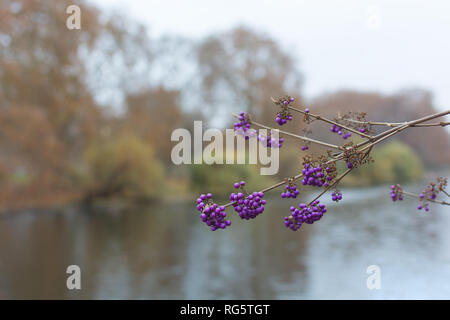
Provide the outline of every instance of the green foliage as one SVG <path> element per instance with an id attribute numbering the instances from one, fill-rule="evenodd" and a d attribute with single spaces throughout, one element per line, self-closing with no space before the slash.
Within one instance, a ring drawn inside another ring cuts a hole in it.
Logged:
<path id="1" fill-rule="evenodd" d="M 86 198 L 107 197 L 148 198 L 154 197 L 160 192 L 163 179 L 163 167 L 156 159 L 150 146 L 137 137 L 132 135 L 126 135 L 106 142 L 100 141 L 91 145 L 85 153 L 85 157 L 88 169 L 89 190 Z"/>
<path id="2" fill-rule="evenodd" d="M 348 185 L 353 185 L 372 184 L 370 185 L 389 183 L 403 183 L 413 181 L 419 179 L 423 174 L 423 166 L 421 161 L 414 151 L 407 145 L 398 141 L 393 141 L 384 145 L 375 147 L 371 155 L 375 162 L 370 164 L 365 165 L 355 170 L 350 174 L 348 178 L 343 181 Z"/>

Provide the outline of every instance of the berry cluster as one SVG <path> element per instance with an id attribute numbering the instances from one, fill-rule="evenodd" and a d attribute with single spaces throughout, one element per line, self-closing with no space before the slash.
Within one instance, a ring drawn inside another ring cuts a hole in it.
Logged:
<path id="1" fill-rule="evenodd" d="M 264 147 L 272 148 L 281 148 L 284 141 L 284 138 L 279 138 L 278 143 L 275 138 L 272 137 L 272 131 L 270 131 L 267 135 L 267 137 L 263 135 L 259 134 L 257 138 L 261 143 Z"/>
<path id="2" fill-rule="evenodd" d="M 422 192 L 418 195 L 410 193 L 404 192 L 400 184 L 392 185 L 390 189 L 390 195 L 393 201 L 403 200 L 403 194 L 408 194 L 414 196 L 418 198 L 420 202 L 417 207 L 418 211 L 423 209 L 428 212 L 429 210 L 429 202 L 436 202 L 436 199 L 440 192 L 444 192 L 447 196 L 448 194 L 445 190 L 447 184 L 447 179 L 442 177 L 438 177 L 436 182 L 430 182 Z M 438 203 L 447 204 L 445 201 L 441 202 L 437 201 Z"/>
<path id="3" fill-rule="evenodd" d="M 421 199 L 422 199 L 426 197 L 428 199 L 435 200 L 439 191 L 436 187 L 436 184 L 432 183 L 430 183 L 423 191 L 420 195 L 421 195 Z"/>
<path id="4" fill-rule="evenodd" d="M 307 185 L 320 187 L 325 186 L 323 187 L 328 187 L 330 182 L 333 180 L 333 168 L 329 167 L 323 168 L 320 166 L 313 166 L 309 163 L 305 163 L 302 172 L 304 176 L 302 183 L 303 185 Z"/>
<path id="5" fill-rule="evenodd" d="M 331 132 L 338 133 L 338 135 L 343 136 L 341 137 L 345 140 L 350 137 L 351 137 L 352 134 L 349 132 L 345 132 L 342 127 L 338 126 L 334 124 L 333 124 L 331 128 L 330 129 Z"/>
<path id="6" fill-rule="evenodd" d="M 209 226 L 212 231 L 219 229 L 225 229 L 226 227 L 231 225 L 231 220 L 225 220 L 226 214 L 224 206 L 220 206 L 212 201 L 212 193 L 207 194 L 202 194 L 197 200 L 197 210 L 201 212 L 200 216 L 201 220 Z"/>
<path id="7" fill-rule="evenodd" d="M 310 148 L 306 145 L 302 145 L 301 148 L 302 151 L 305 151 L 309 149 Z"/>
<path id="8" fill-rule="evenodd" d="M 395 201 L 399 200 L 403 200 L 403 190 L 400 184 L 395 184 L 397 185 L 391 185 L 391 189 L 390 194 L 392 200 Z"/>
<path id="9" fill-rule="evenodd" d="M 422 210 L 423 209 L 428 212 L 429 210 L 428 203 L 423 203 L 425 204 L 419 204 L 417 207 L 418 210 Z"/>
<path id="10" fill-rule="evenodd" d="M 277 113 L 275 121 L 281 126 L 287 123 L 288 119 L 290 122 L 293 118 L 287 107 L 288 107 L 290 103 L 294 101 L 293 97 L 288 96 L 283 98 L 277 99 L 279 100 L 274 103 L 281 106 L 281 111 Z"/>
<path id="11" fill-rule="evenodd" d="M 420 210 L 424 209 L 424 210 L 428 212 L 429 210 L 428 203 L 427 203 L 425 198 L 425 194 L 427 194 L 428 198 L 429 199 L 434 200 L 436 197 L 437 196 L 434 189 L 432 190 L 433 189 L 428 190 L 426 189 L 421 193 L 419 194 L 419 198 L 422 203 L 417 206 L 417 209 Z"/>
<path id="12" fill-rule="evenodd" d="M 342 193 L 337 191 L 336 192 L 332 192 L 331 197 L 332 195 L 332 201 L 338 202 L 338 201 L 342 200 Z"/>
<path id="13" fill-rule="evenodd" d="M 286 191 L 281 193 L 281 198 L 295 198 L 298 196 L 299 192 L 299 191 L 293 181 L 290 181 L 286 186 Z"/>
<path id="14" fill-rule="evenodd" d="M 276 117 L 276 121 L 280 126 L 286 124 L 288 119 L 290 122 L 293 118 L 292 115 L 288 114 L 287 114 L 283 111 L 282 111 L 278 113 Z"/>
<path id="15" fill-rule="evenodd" d="M 316 200 L 309 205 L 301 203 L 297 209 L 293 206 L 290 208 L 291 214 L 290 216 L 284 218 L 284 225 L 294 231 L 298 230 L 303 223 L 311 224 L 321 219 L 323 214 L 327 212 L 326 206 L 324 204 L 320 204 L 320 200 Z"/>
<path id="16" fill-rule="evenodd" d="M 234 129 L 236 133 L 241 135 L 245 137 L 246 140 L 255 135 L 256 135 L 256 131 L 250 128 L 251 124 L 250 117 L 248 113 L 240 112 L 239 117 L 238 115 L 239 122 L 234 123 Z"/>
<path id="17" fill-rule="evenodd" d="M 437 183 L 433 182 L 430 182 L 428 186 L 419 194 L 419 198 L 421 202 L 422 203 L 417 206 L 418 211 L 424 209 L 425 211 L 429 211 L 428 203 L 427 200 L 435 200 L 439 192 L 445 189 L 447 183 L 446 179 L 441 178 L 437 178 Z"/>
<path id="18" fill-rule="evenodd" d="M 236 193 L 232 193 L 229 198 L 233 203 L 232 205 L 241 218 L 246 220 L 253 219 L 264 211 L 264 205 L 266 204 L 266 200 L 262 199 L 264 196 L 264 192 L 254 192 L 251 194 L 246 195 L 245 187 L 245 181 L 241 181 L 234 184 L 235 189 L 240 189 L 241 192 Z"/>

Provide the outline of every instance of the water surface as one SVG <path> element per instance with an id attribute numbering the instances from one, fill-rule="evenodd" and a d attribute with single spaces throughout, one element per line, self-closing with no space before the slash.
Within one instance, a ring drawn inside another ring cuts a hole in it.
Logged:
<path id="1" fill-rule="evenodd" d="M 371 299 L 420 299 L 425 298 L 450 299 L 450 211 L 448 207 L 434 205 L 429 213 L 417 211 L 415 200 L 392 203 L 385 187 L 356 190 L 343 190 L 344 200 L 338 204 L 328 202 L 328 212 L 322 220 L 312 225 L 303 226 L 295 233 L 283 226 L 283 218 L 291 204 L 300 201 L 272 199 L 265 212 L 253 221 L 243 221 L 233 215 L 230 229 L 212 232 L 202 223 L 192 205 L 188 203 L 160 204 L 144 208 L 122 209 L 103 209 L 69 208 L 46 211 L 30 211 L 0 216 L 0 298 L 52 298 L 97 299 L 112 298 L 159 299 Z M 82 273 L 82 290 L 69 291 L 66 287 L 66 267 L 73 264 L 80 266 Z M 366 285 L 368 265 L 378 265 L 381 270 L 381 290 L 369 290 Z"/>

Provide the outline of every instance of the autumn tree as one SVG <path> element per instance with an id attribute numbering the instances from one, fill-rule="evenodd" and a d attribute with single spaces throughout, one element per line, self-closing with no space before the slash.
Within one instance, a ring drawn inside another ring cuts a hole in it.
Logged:
<path id="1" fill-rule="evenodd" d="M 179 91 L 166 89 L 161 87 L 147 89 L 133 94 L 129 94 L 126 98 L 126 112 L 124 121 L 125 129 L 136 133 L 148 143 L 152 145 L 157 152 L 156 156 L 166 163 L 171 163 L 170 156 L 173 145 L 171 141 L 171 134 L 174 129 L 178 128 L 182 125 L 183 115 L 179 102 Z"/>
<path id="2" fill-rule="evenodd" d="M 2 174 L 2 180 L 7 180 L 6 186 L 15 186 L 14 172 L 19 172 L 27 177 L 25 185 L 38 191 L 61 189 L 61 187 L 73 187 L 74 172 L 83 167 L 83 151 L 115 122 L 114 115 L 117 108 L 124 107 L 115 101 L 124 101 L 127 94 L 149 86 L 147 74 L 151 64 L 152 48 L 144 27 L 121 16 L 101 14 L 94 6 L 82 0 L 49 2 L 44 0 L 0 0 L 0 167 L 9 177 Z M 82 30 L 69 30 L 66 26 L 66 7 L 74 4 L 80 6 L 82 13 Z"/>
<path id="3" fill-rule="evenodd" d="M 200 86 L 205 109 L 212 113 L 216 114 L 222 106 L 226 112 L 246 110 L 258 117 L 271 117 L 274 109 L 273 104 L 268 97 L 281 95 L 287 92 L 295 93 L 299 101 L 302 78 L 298 68 L 297 63 L 293 56 L 276 41 L 264 33 L 260 33 L 244 27 L 239 27 L 226 32 L 212 35 L 200 42 L 196 50 L 197 60 L 199 71 Z"/>
<path id="4" fill-rule="evenodd" d="M 51 180 L 60 179 L 71 158 L 81 150 L 91 136 L 95 134 L 95 124 L 99 114 L 92 96 L 85 83 L 84 66 L 78 55 L 78 51 L 81 46 L 89 46 L 95 40 L 98 27 L 97 11 L 89 5 L 83 8 L 83 33 L 68 30 L 65 26 L 67 15 L 65 11 L 69 4 L 81 4 L 77 1 L 59 1 L 51 5 L 44 1 L 32 1 L 28 0 L 14 1 L 1 0 L 0 5 L 0 51 L 0 120 L 3 124 L 0 133 L 0 143 L 3 150 L 1 160 L 13 173 L 16 168 L 26 169 L 42 185 L 44 181 L 38 178 L 44 176 Z"/>

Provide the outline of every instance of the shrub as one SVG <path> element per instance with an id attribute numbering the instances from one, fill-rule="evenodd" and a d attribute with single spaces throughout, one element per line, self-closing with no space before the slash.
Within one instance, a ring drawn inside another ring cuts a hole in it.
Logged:
<path id="1" fill-rule="evenodd" d="M 160 191 L 163 178 L 163 167 L 156 159 L 150 146 L 137 137 L 132 135 L 126 135 L 106 142 L 100 141 L 93 144 L 88 148 L 85 154 L 85 158 L 87 166 L 89 186 L 85 198 L 90 199 L 100 197 L 106 197 L 151 198 L 157 196 Z"/>
<path id="2" fill-rule="evenodd" d="M 377 184 L 388 183 L 391 181 L 397 181 L 402 183 L 414 181 L 421 178 L 423 174 L 423 166 L 421 161 L 412 148 L 402 142 L 396 141 L 392 141 L 375 149 L 372 153 L 372 157 L 376 161 L 363 168 L 359 168 L 352 172 L 347 182 L 347 185 L 366 184 Z"/>

